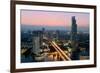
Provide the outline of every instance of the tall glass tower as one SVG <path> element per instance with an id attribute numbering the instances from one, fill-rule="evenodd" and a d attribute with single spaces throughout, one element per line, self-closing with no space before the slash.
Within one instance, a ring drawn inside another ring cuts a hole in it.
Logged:
<path id="1" fill-rule="evenodd" d="M 75 48 L 77 40 L 77 26 L 75 16 L 72 16 L 72 21 L 71 34 L 71 43 L 73 48 Z"/>

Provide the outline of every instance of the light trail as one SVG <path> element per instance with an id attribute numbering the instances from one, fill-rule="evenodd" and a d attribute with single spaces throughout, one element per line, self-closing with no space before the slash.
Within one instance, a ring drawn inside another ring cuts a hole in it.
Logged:
<path id="1" fill-rule="evenodd" d="M 63 50 L 61 50 L 59 46 L 53 41 L 50 43 L 54 43 L 53 44 L 59 52 L 61 52 L 64 57 L 68 60 L 71 60 L 65 53 Z"/>
<path id="2" fill-rule="evenodd" d="M 51 44 L 59 54 L 61 58 L 65 61 L 67 60 L 63 57 L 63 56 L 55 46 L 55 45 L 51 43 Z"/>

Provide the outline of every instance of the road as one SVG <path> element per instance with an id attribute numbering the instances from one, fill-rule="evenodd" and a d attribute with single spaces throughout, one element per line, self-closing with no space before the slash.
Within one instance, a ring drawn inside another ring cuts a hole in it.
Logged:
<path id="1" fill-rule="evenodd" d="M 50 41 L 52 42 L 49 41 L 54 48 L 58 53 L 62 59 L 62 60 L 66 61 L 67 60 L 71 60 L 69 56 L 67 56 L 65 52 L 57 45 L 55 41 Z"/>

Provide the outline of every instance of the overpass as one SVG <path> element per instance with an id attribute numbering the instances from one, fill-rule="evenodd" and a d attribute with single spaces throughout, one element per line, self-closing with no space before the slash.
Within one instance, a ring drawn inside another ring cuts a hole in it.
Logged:
<path id="1" fill-rule="evenodd" d="M 57 52 L 56 55 L 59 56 L 60 56 L 60 58 L 64 61 L 68 61 L 69 60 L 70 62 L 71 58 L 66 54 L 66 52 L 64 51 L 57 45 L 55 41 L 49 41 L 50 43 L 56 51 Z M 67 52 L 67 53 L 68 53 L 69 52 Z M 55 55 L 55 54 L 54 53 L 54 55 Z"/>

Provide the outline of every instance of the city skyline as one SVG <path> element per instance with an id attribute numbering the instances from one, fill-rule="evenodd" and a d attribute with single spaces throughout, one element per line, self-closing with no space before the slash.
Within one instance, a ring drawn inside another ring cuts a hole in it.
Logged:
<path id="1" fill-rule="evenodd" d="M 65 31 L 69 31 L 70 32 L 71 31 L 71 27 L 67 27 L 59 26 L 52 26 L 54 27 L 48 26 L 39 26 L 27 25 L 21 25 L 21 30 L 24 31 L 31 31 L 38 30 L 42 30 L 42 28 L 45 28 L 45 30 L 50 30 L 57 31 L 55 30 Z M 87 27 L 78 27 L 77 30 L 79 32 L 88 32 L 89 34 L 89 28 Z"/>
<path id="2" fill-rule="evenodd" d="M 41 30 L 31 31 L 29 31 L 25 33 L 25 32 L 21 30 L 21 61 L 22 63 L 29 62 L 39 62 L 56 61 L 63 61 L 80 60 L 85 60 L 89 59 L 89 33 L 76 33 L 78 32 L 77 29 L 77 21 L 75 16 L 72 16 L 71 21 L 72 22 L 71 29 L 70 33 L 65 33 L 68 31 L 56 30 L 57 29 L 53 30 L 45 30 L 48 28 L 41 27 Z M 37 29 L 39 29 L 38 27 Z"/>
<path id="3" fill-rule="evenodd" d="M 36 10 L 38 11 L 34 10 L 21 10 L 21 25 L 40 26 L 40 27 L 43 26 L 53 27 L 57 26 L 62 27 L 71 27 L 71 23 L 72 25 L 71 21 L 71 17 L 74 16 L 76 17 L 78 28 L 88 28 L 89 26 L 89 13 L 82 13 L 68 12 L 61 12 L 57 11 L 59 12 L 49 11 L 42 11 Z"/>

